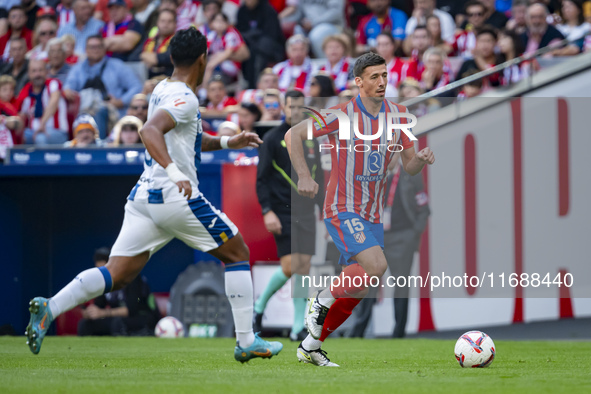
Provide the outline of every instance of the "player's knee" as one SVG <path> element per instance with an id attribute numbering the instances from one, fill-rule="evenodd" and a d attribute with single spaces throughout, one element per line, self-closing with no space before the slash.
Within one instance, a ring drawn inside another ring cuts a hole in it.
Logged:
<path id="1" fill-rule="evenodd" d="M 292 255 L 281 256 L 280 260 L 283 274 L 288 278 L 292 277 L 292 272 L 294 272 L 293 265 L 292 267 L 293 262 Z"/>
<path id="2" fill-rule="evenodd" d="M 288 278 L 290 278 L 292 276 L 291 267 L 284 265 L 282 265 L 282 271 L 284 275 Z"/>
<path id="3" fill-rule="evenodd" d="M 234 249 L 233 247 L 228 256 L 228 263 L 232 263 L 245 261 L 249 261 L 250 257 L 249 249 L 241 237 L 236 243 Z"/>

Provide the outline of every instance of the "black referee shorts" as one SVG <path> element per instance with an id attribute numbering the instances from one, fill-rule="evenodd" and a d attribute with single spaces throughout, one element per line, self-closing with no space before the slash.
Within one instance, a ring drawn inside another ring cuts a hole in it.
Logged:
<path id="1" fill-rule="evenodd" d="M 277 214 L 282 226 L 282 231 L 280 235 L 274 235 L 279 257 L 281 257 L 295 253 L 310 255 L 315 255 L 316 225 L 316 221 L 314 215 L 310 215 L 294 217 L 289 214 Z"/>

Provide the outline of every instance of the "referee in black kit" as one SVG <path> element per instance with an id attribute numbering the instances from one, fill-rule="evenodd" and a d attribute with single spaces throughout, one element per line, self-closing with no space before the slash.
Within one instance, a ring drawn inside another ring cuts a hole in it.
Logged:
<path id="1" fill-rule="evenodd" d="M 265 226 L 274 235 L 281 265 L 273 274 L 265 289 L 255 302 L 254 313 L 254 331 L 261 331 L 263 315 L 267 303 L 273 294 L 283 286 L 290 277 L 294 276 L 293 289 L 299 289 L 293 294 L 294 312 L 294 321 L 290 335 L 292 341 L 300 341 L 305 337 L 304 322 L 306 307 L 307 290 L 302 287 L 302 275 L 309 275 L 311 257 L 315 252 L 316 223 L 314 205 L 322 206 L 323 193 L 321 189 L 315 200 L 299 196 L 297 189 L 298 178 L 292 168 L 291 162 L 284 139 L 285 134 L 293 124 L 303 121 L 304 96 L 300 91 L 292 90 L 285 93 L 285 119 L 283 123 L 267 132 L 259 149 L 259 162 L 257 170 L 257 194 L 262 210 Z M 321 166 L 318 145 L 315 140 L 303 141 L 306 158 L 311 173 L 318 185 L 324 185 L 324 174 Z"/>

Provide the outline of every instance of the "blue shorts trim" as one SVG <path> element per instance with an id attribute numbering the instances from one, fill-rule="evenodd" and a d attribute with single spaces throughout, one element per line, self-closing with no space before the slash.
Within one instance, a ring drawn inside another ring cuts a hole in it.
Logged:
<path id="1" fill-rule="evenodd" d="M 384 232 L 382 223 L 372 223 L 364 219 L 356 213 L 342 212 L 335 216 L 324 220 L 327 229 L 341 255 L 339 262 L 342 265 L 349 265 L 355 263 L 352 258 L 361 252 L 374 246 L 380 246 L 383 250 L 384 244 Z"/>
<path id="2" fill-rule="evenodd" d="M 218 214 L 207 200 L 205 200 L 201 194 L 197 198 L 188 201 L 189 206 L 195 216 L 202 224 L 218 245 L 219 247 L 234 236 L 234 234 L 232 230 Z"/>
<path id="3" fill-rule="evenodd" d="M 163 196 L 162 189 L 149 189 L 148 192 L 148 203 L 153 204 L 163 204 L 164 202 Z"/>

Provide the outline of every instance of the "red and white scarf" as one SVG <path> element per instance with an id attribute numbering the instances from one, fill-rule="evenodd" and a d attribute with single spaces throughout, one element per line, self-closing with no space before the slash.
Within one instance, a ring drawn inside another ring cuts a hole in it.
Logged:
<path id="1" fill-rule="evenodd" d="M 294 66 L 292 60 L 287 60 L 276 65 L 273 70 L 279 77 L 279 88 L 282 92 L 286 92 L 289 89 L 296 89 L 305 92 L 309 89 L 309 83 L 312 72 L 312 67 L 310 59 L 307 56 L 306 58 L 301 66 Z M 300 70 L 298 76 L 294 78 L 294 72 L 298 67 Z"/>
<path id="2" fill-rule="evenodd" d="M 340 61 L 335 64 L 335 66 L 331 67 L 330 63 L 327 59 L 319 70 L 329 74 L 332 78 L 337 92 L 340 92 L 346 89 L 349 78 L 349 74 L 351 66 L 350 58 L 344 57 Z"/>

